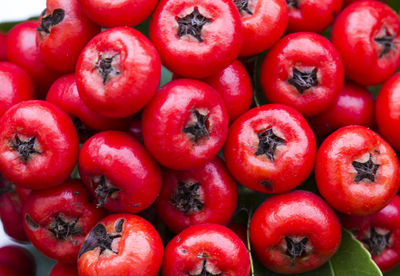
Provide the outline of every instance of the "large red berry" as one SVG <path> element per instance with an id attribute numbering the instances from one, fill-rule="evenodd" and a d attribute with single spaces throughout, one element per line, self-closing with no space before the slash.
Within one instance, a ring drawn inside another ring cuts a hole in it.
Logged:
<path id="1" fill-rule="evenodd" d="M 100 27 L 88 19 L 81 10 L 79 5 L 78 0 L 47 0 L 45 9 L 39 18 L 39 26 L 37 29 L 37 41 L 39 46 L 41 58 L 46 65 L 62 73 L 74 72 L 76 62 L 81 51 L 91 38 L 100 31 Z"/>
<path id="2" fill-rule="evenodd" d="M 300 33 L 302 32 L 288 35 L 279 41 L 268 53 L 262 65 L 261 72 L 261 82 L 265 96 L 273 103 L 281 103 L 295 108 L 305 116 L 313 116 L 327 109 L 334 101 L 343 86 L 344 80 L 344 71 L 340 56 L 332 44 L 325 38 L 319 35 L 312 33 Z"/>
<path id="3" fill-rule="evenodd" d="M 150 38 L 159 53 L 163 63 L 167 68 L 181 76 L 195 78 L 203 78 L 216 73 L 231 64 L 238 55 L 242 45 L 243 37 L 243 29 L 239 13 L 232 0 L 162 0 L 158 5 L 152 17 L 150 24 Z"/>
<path id="4" fill-rule="evenodd" d="M 159 197 L 156 202 L 157 213 L 169 229 L 177 233 L 190 226 L 205 223 L 227 224 L 231 219 L 236 209 L 237 201 L 237 184 L 228 171 L 224 163 L 219 157 L 216 157 L 201 168 L 184 171 L 176 171 L 165 169 L 163 172 L 163 186 Z"/>
<path id="5" fill-rule="evenodd" d="M 81 8 L 90 19 L 102 26 L 107 28 L 121 26 L 133 26 L 137 25 L 149 17 L 151 13 L 158 3 L 158 0 L 121 0 L 117 1 L 101 0 L 78 0 Z"/>
<path id="6" fill-rule="evenodd" d="M 163 258 L 163 246 L 162 241 L 159 235 L 152 225 L 144 219 L 138 216 L 129 214 L 115 214 L 107 217 L 97 223 L 90 232 L 81 248 L 78 259 L 78 271 L 80 276 L 115 276 L 119 275 L 130 276 L 156 276 L 161 266 Z"/>
<path id="7" fill-rule="evenodd" d="M 315 170 L 315 177 L 319 192 L 332 207 L 341 212 L 352 215 L 367 215 L 375 213 L 387 205 L 396 193 L 399 187 L 399 165 L 396 154 L 389 144 L 373 131 L 365 127 L 353 125 L 341 128 L 329 136 L 322 144 L 318 151 L 317 156 Z"/>
<path id="8" fill-rule="evenodd" d="M 137 112 L 145 106 L 151 99 L 155 93 L 160 81 L 161 69 L 161 63 L 157 52 L 148 39 L 142 34 L 136 30 L 128 27 L 117 27 L 105 31 L 93 38 L 87 45 L 80 55 L 76 68 L 76 81 L 79 93 L 83 101 L 93 110 L 105 116 L 119 118 L 129 116 Z"/>
<path id="9" fill-rule="evenodd" d="M 216 276 L 220 275 L 241 276 L 246 276 L 250 275 L 250 258 L 246 247 L 240 238 L 229 229 L 224 226 L 216 224 L 203 224 L 193 226 L 186 229 L 172 239 L 166 247 L 162 270 L 162 275 L 165 276 L 189 275 L 194 276 L 201 275 Z"/>
<path id="10" fill-rule="evenodd" d="M 227 140 L 224 147 L 224 156 L 229 170 L 238 181 L 245 186 L 253 190 L 265 193 L 278 193 L 287 191 L 299 185 L 306 179 L 313 169 L 316 152 L 316 144 L 314 135 L 303 116 L 298 112 L 292 108 L 281 105 L 271 104 L 251 109 L 236 120 L 230 128 Z"/>
<path id="11" fill-rule="evenodd" d="M 217 154 L 225 141 L 227 135 L 228 125 L 228 119 L 227 112 L 222 99 L 215 90 L 203 82 L 194 80 L 184 79 L 180 79 L 171 82 L 162 87 L 150 103 L 144 110 L 142 119 L 143 135 L 145 146 L 158 162 L 167 167 L 173 169 L 182 170 L 196 168 L 203 166 Z"/>
<path id="12" fill-rule="evenodd" d="M 333 211 L 323 200 L 313 193 L 304 191 L 295 191 L 270 197 L 258 208 L 251 219 L 250 228 L 250 236 L 252 248 L 263 265 L 276 272 L 287 274 L 300 273 L 314 269 L 320 266 L 329 260 L 337 250 L 341 241 L 341 227 L 338 219 Z"/>
<path id="13" fill-rule="evenodd" d="M 162 182 L 160 169 L 154 160 L 137 140 L 128 134 L 116 131 L 105 131 L 97 134 L 89 139 L 82 147 L 79 156 L 79 172 L 83 181 L 92 193 L 96 199 L 98 207 L 104 207 L 108 210 L 115 212 L 137 213 L 149 207 L 156 199 L 160 191 Z"/>
<path id="14" fill-rule="evenodd" d="M 41 252 L 48 257 L 66 263 L 72 263 L 76 262 L 79 250 L 84 240 L 86 235 L 97 222 L 106 215 L 102 209 L 97 209 L 95 205 L 92 201 L 89 192 L 80 180 L 70 180 L 59 186 L 33 192 L 24 205 L 23 216 L 24 229 L 33 245 Z"/>
<path id="15" fill-rule="evenodd" d="M 52 104 L 47 102 L 35 100 L 21 102 L 9 109 L 0 119 L 0 170 L 3 175 L 14 184 L 31 189 L 39 189 L 46 188 L 58 185 L 64 182 L 69 176 L 76 164 L 78 155 L 79 145 L 77 133 L 71 120 L 68 115 Z"/>
<path id="16" fill-rule="evenodd" d="M 400 19 L 396 12 L 386 5 L 377 1 L 360 1 L 348 6 L 342 11 L 335 22 L 332 31 L 332 41 L 342 58 L 346 73 L 349 78 L 363 85 L 367 86 L 380 84 L 389 78 L 398 68 L 400 64 L 400 52 L 397 45 L 400 38 Z"/>

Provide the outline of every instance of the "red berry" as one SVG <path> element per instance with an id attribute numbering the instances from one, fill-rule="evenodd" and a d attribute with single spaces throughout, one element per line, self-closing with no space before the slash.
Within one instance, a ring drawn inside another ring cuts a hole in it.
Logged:
<path id="1" fill-rule="evenodd" d="M 0 248 L 0 264 L 4 264 L 11 268 L 19 274 L 16 275 L 23 276 L 34 276 L 35 272 L 36 266 L 34 258 L 30 252 L 24 248 L 17 246 L 11 245 Z M 0 275 L 4 276 L 5 275 L 0 273 Z"/>

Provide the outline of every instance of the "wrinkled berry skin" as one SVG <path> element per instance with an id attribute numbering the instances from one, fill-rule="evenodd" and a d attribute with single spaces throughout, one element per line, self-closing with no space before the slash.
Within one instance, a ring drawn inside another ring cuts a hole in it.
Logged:
<path id="1" fill-rule="evenodd" d="M 11 182 L 22 187 L 30 189 L 41 189 L 56 186 L 62 183 L 68 178 L 76 164 L 78 155 L 79 145 L 78 136 L 74 126 L 68 115 L 52 104 L 47 102 L 35 100 L 21 102 L 9 109 L 0 119 L 0 170 L 2 175 Z"/>
<path id="2" fill-rule="evenodd" d="M 120 26 L 136 26 L 150 16 L 151 13 L 158 3 L 158 0 L 126 0 L 118 1 L 96 0 L 78 0 L 81 8 L 90 19 L 102 26 L 108 28 Z"/>
<path id="3" fill-rule="evenodd" d="M 396 195 L 388 205 L 378 212 L 374 214 L 366 216 L 351 216 L 341 215 L 340 217 L 343 227 L 353 232 L 357 239 L 361 241 L 364 245 L 371 253 L 373 259 L 382 271 L 385 272 L 389 271 L 400 263 L 400 198 Z M 378 235 L 376 241 L 372 240 L 372 249 L 371 246 L 371 230 L 379 234 L 387 237 L 384 243 L 387 245 L 380 249 L 379 242 L 374 244 L 374 243 L 380 240 Z"/>
<path id="4" fill-rule="evenodd" d="M 42 61 L 49 67 L 61 73 L 69 73 L 74 71 L 77 60 L 81 51 L 93 36 L 100 32 L 100 26 L 92 22 L 84 15 L 79 6 L 78 0 L 46 0 L 46 8 L 39 18 L 38 23 L 42 24 L 44 18 L 54 15 L 55 10 L 63 12 L 63 16 L 59 16 L 59 20 L 55 21 L 56 24 L 47 28 L 38 28 L 36 37 Z"/>
<path id="5" fill-rule="evenodd" d="M 137 112 L 145 106 L 151 99 L 154 95 L 159 85 L 161 72 L 161 66 L 160 59 L 156 50 L 149 40 L 137 30 L 127 27 L 117 27 L 106 30 L 94 37 L 86 46 L 80 55 L 76 68 L 76 82 L 80 96 L 84 102 L 93 110 L 107 117 L 120 118 L 129 116 Z"/>
<path id="6" fill-rule="evenodd" d="M 143 135 L 145 146 L 156 160 L 161 164 L 166 167 L 177 170 L 183 170 L 197 168 L 203 166 L 215 156 L 221 148 L 225 141 L 228 129 L 228 118 L 226 109 L 223 101 L 217 91 L 203 82 L 195 80 L 185 79 L 179 79 L 171 82 L 162 87 L 150 103 L 144 110 L 142 116 L 142 121 Z"/>
<path id="7" fill-rule="evenodd" d="M 250 225 L 250 237 L 252 248 L 263 265 L 272 270 L 279 273 L 289 274 L 300 273 L 312 270 L 322 265 L 329 260 L 337 250 L 340 244 L 341 238 L 341 228 L 340 223 L 336 215 L 330 207 L 319 197 L 311 192 L 303 191 L 294 191 L 270 197 L 260 205 L 252 217 Z M 293 241 L 305 239 L 306 242 L 302 252 L 294 258 L 289 253 L 287 237 Z"/>
<path id="8" fill-rule="evenodd" d="M 78 271 L 80 276 L 116 276 L 120 275 L 133 276 L 156 276 L 162 264 L 164 250 L 161 238 L 153 226 L 144 219 L 138 216 L 130 214 L 116 214 L 108 216 L 99 222 L 92 230 L 92 232 L 88 235 L 78 258 Z M 112 240 L 108 248 L 103 249 L 97 244 L 96 237 L 100 238 L 108 235 Z M 101 235 L 96 234 L 93 229 L 101 229 Z M 91 234 L 95 238 L 90 238 Z"/>
<path id="9" fill-rule="evenodd" d="M 165 249 L 165 257 L 163 262 L 162 271 L 162 276 L 207 275 L 217 275 L 246 276 L 250 275 L 250 261 L 249 254 L 246 247 L 242 241 L 236 234 L 226 227 L 218 224 L 203 224 L 189 227 L 173 238 L 168 244 Z"/>
<path id="10" fill-rule="evenodd" d="M 315 170 L 315 179 L 319 191 L 326 201 L 335 209 L 346 214 L 362 216 L 375 213 L 386 206 L 397 192 L 400 183 L 399 178 L 399 165 L 396 154 L 389 144 L 385 141 L 376 133 L 366 127 L 353 125 L 341 128 L 330 135 L 325 140 L 320 147 L 317 154 Z"/>
<path id="11" fill-rule="evenodd" d="M 400 64 L 400 52 L 396 41 L 400 41 L 400 19 L 396 12 L 386 5 L 378 1 L 359 1 L 350 5 L 343 10 L 337 18 L 333 26 L 331 40 L 341 55 L 347 77 L 365 86 L 377 85 L 388 79 L 398 68 Z M 394 44 L 386 49 L 384 46 L 384 37 L 390 38 Z M 362 17 L 362 24 L 358 23 Z"/>

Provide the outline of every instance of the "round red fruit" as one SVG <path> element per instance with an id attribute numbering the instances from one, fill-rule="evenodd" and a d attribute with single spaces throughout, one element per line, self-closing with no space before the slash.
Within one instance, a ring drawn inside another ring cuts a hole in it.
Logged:
<path id="1" fill-rule="evenodd" d="M 341 212 L 351 215 L 367 215 L 375 213 L 387 205 L 396 193 L 399 187 L 399 164 L 395 153 L 388 143 L 381 138 L 378 134 L 367 128 L 360 126 L 347 126 L 336 131 L 327 138 L 322 144 L 318 151 L 317 155 L 315 171 L 315 177 L 319 192 L 332 207 Z"/>
<path id="2" fill-rule="evenodd" d="M 203 275 L 218 276 L 218 275 L 241 276 L 246 276 L 250 275 L 250 258 L 246 247 L 240 238 L 229 229 L 224 226 L 216 224 L 203 224 L 189 227 L 183 231 L 171 240 L 166 247 L 162 270 L 162 276 L 181 276 L 188 275 L 192 276 Z"/>
<path id="3" fill-rule="evenodd" d="M 316 152 L 316 144 L 314 135 L 303 116 L 298 112 L 292 108 L 281 105 L 271 104 L 251 109 L 236 120 L 230 128 L 227 140 L 224 147 L 224 155 L 228 168 L 235 178 L 242 184 L 250 189 L 265 193 L 278 193 L 287 191 L 301 184 L 309 175 L 313 169 Z"/>
<path id="4" fill-rule="evenodd" d="M 261 263 L 268 268 L 276 272 L 287 274 L 300 273 L 314 269 L 320 266 L 329 260 L 337 250 L 341 241 L 341 227 L 338 219 L 333 211 L 323 200 L 313 193 L 304 191 L 295 191 L 270 197 L 258 208 L 251 219 L 250 228 L 250 236 L 252 247 Z"/>
<path id="5" fill-rule="evenodd" d="M 99 133 L 89 139 L 82 147 L 79 156 L 79 172 L 83 181 L 92 193 L 96 199 L 98 207 L 103 207 L 113 212 L 118 212 L 137 213 L 149 207 L 156 199 L 159 194 L 162 182 L 160 169 L 152 157 L 148 154 L 143 145 L 130 135 L 126 133 L 114 131 L 108 131 Z"/>
<path id="6" fill-rule="evenodd" d="M 183 170 L 197 168 L 203 166 L 217 154 L 225 141 L 228 129 L 228 118 L 225 106 L 219 94 L 212 88 L 208 85 L 200 81 L 185 79 L 179 79 L 171 82 L 162 87 L 150 103 L 144 110 L 142 119 L 143 135 L 145 146 L 158 162 L 169 168 L 177 170 Z"/>
<path id="7" fill-rule="evenodd" d="M 102 32 L 90 41 L 80 55 L 76 68 L 76 81 L 79 93 L 83 101 L 93 110 L 105 116 L 119 118 L 129 116 L 137 112 L 145 106 L 151 99 L 155 93 L 160 81 L 161 69 L 160 59 L 156 50 L 147 38 L 142 34 L 136 30 L 128 27 L 116 27 Z"/>
<path id="8" fill-rule="evenodd" d="M 78 276 L 77 266 L 75 265 L 58 262 L 52 269 L 49 275 L 50 276 Z"/>
<path id="9" fill-rule="evenodd" d="M 400 38 L 400 19 L 396 12 L 386 5 L 378 1 L 360 1 L 346 7 L 336 19 L 333 27 L 331 39 L 342 58 L 347 77 L 365 86 L 377 85 L 388 79 L 398 68 L 400 64 L 400 51 L 397 45 Z"/>
<path id="10" fill-rule="evenodd" d="M 163 246 L 162 241 L 159 235 L 152 225 L 144 219 L 138 216 L 129 214 L 118 214 L 108 216 L 99 222 L 90 232 L 81 248 L 78 259 L 78 271 L 80 276 L 117 276 L 121 275 L 132 276 L 156 276 L 161 266 L 163 258 Z"/>
<path id="11" fill-rule="evenodd" d="M 83 184 L 80 180 L 69 180 L 63 184 L 53 188 L 32 192 L 24 206 L 23 215 L 23 222 L 25 231 L 29 239 L 36 248 L 38 250 L 48 257 L 66 263 L 72 263 L 76 262 L 79 250 L 84 240 L 86 235 L 90 230 L 105 214 L 102 209 L 96 209 L 96 206 L 91 202 L 90 193 L 85 188 Z"/>
<path id="12" fill-rule="evenodd" d="M 268 100 L 273 103 L 281 103 L 295 108 L 305 116 L 313 116 L 324 111 L 333 103 L 343 86 L 344 80 L 344 71 L 340 56 L 332 44 L 325 38 L 317 34 L 300 32 L 288 35 L 279 41 L 268 53 L 262 65 L 261 72 L 261 82 L 264 93 Z"/>
<path id="13" fill-rule="evenodd" d="M 222 70 L 234 61 L 237 57 L 241 48 L 243 39 L 243 29 L 239 13 L 232 0 L 162 0 L 158 5 L 152 17 L 150 24 L 150 38 L 157 49 L 164 65 L 172 71 L 183 77 L 202 78 L 212 75 Z"/>
<path id="14" fill-rule="evenodd" d="M 13 245 L 8 245 L 0 248 L 0 264 L 4 264 L 11 268 L 18 273 L 19 276 L 35 276 L 35 272 L 36 266 L 34 258 L 31 253 L 27 250 L 25 248 Z M 4 276 L 5 275 L 0 273 L 0 275 Z"/>
<path id="15" fill-rule="evenodd" d="M 8 110 L 0 119 L 0 171 L 8 180 L 17 185 L 30 189 L 39 189 L 46 188 L 58 185 L 64 182 L 69 176 L 76 164 L 78 155 L 79 145 L 77 133 L 72 122 L 66 113 L 50 103 L 36 100 L 20 102 Z"/>

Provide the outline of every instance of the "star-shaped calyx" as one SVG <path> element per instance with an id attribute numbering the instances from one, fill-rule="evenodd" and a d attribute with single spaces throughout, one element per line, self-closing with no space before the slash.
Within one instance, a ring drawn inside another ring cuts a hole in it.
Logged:
<path id="1" fill-rule="evenodd" d="M 307 246 L 306 246 L 308 242 L 308 238 L 306 237 L 305 237 L 297 242 L 293 240 L 293 239 L 289 237 L 285 237 L 286 244 L 286 248 L 287 248 L 285 253 L 291 258 L 293 262 L 297 259 L 296 258 L 302 257 L 306 254 L 306 250 Z"/>
<path id="2" fill-rule="evenodd" d="M 287 5 L 288 7 L 292 7 L 297 9 L 299 8 L 298 1 L 299 0 L 286 0 Z"/>
<path id="3" fill-rule="evenodd" d="M 10 141 L 11 150 L 12 149 L 17 152 L 18 152 L 18 156 L 22 161 L 26 163 L 31 157 L 34 154 L 42 154 L 36 148 L 35 142 L 36 138 L 35 136 L 31 137 L 24 141 L 19 138 L 18 134 L 15 134 L 15 138 Z"/>
<path id="4" fill-rule="evenodd" d="M 259 141 L 258 147 L 256 152 L 255 155 L 257 156 L 265 154 L 268 159 L 274 162 L 276 149 L 279 145 L 285 145 L 286 143 L 282 138 L 274 134 L 272 128 L 269 128 L 257 134 Z"/>
<path id="5" fill-rule="evenodd" d="M 65 15 L 65 11 L 62 9 L 55 9 L 54 8 L 53 13 L 46 15 L 46 8 L 42 13 L 42 17 L 38 27 L 37 26 L 37 30 L 41 35 L 45 34 L 49 34 L 50 32 L 51 27 L 52 27 L 60 23 L 64 20 Z"/>
<path id="6" fill-rule="evenodd" d="M 206 24 L 211 22 L 211 20 L 202 15 L 199 11 L 198 8 L 194 8 L 193 12 L 181 18 L 179 17 L 177 18 L 178 26 L 179 24 L 178 30 L 178 34 L 179 38 L 186 35 L 190 35 L 197 39 L 199 42 L 203 42 L 202 34 L 201 33 L 203 28 Z"/>
<path id="7" fill-rule="evenodd" d="M 102 77 L 104 86 L 108 81 L 109 81 L 112 76 L 121 74 L 120 73 L 120 72 L 115 69 L 112 63 L 114 59 L 117 55 L 106 57 L 104 55 L 100 55 L 98 60 L 95 65 L 95 66 Z"/>
<path id="8" fill-rule="evenodd" d="M 95 185 L 97 185 L 97 186 L 95 190 L 95 194 L 98 200 L 97 206 L 95 207 L 100 208 L 104 206 L 108 199 L 112 194 L 120 191 L 120 189 L 110 185 L 104 175 L 100 175 L 102 176 L 97 180 L 98 181 L 92 180 Z"/>
<path id="9" fill-rule="evenodd" d="M 248 3 L 249 5 L 249 0 L 234 0 L 234 2 L 240 13 L 245 12 L 251 15 L 254 14 L 249 10 Z"/>
<path id="10" fill-rule="evenodd" d="M 199 191 L 200 185 L 199 183 L 185 182 L 179 181 L 177 186 L 174 191 L 171 197 L 170 203 L 177 209 L 185 214 L 190 213 L 194 213 L 198 212 L 202 210 L 204 206 L 204 202 L 201 201 Z"/>
<path id="11" fill-rule="evenodd" d="M 370 227 L 370 234 L 369 238 L 364 239 L 360 240 L 365 243 L 367 246 L 369 250 L 374 256 L 378 256 L 386 249 L 389 244 L 390 232 L 389 232 L 385 234 L 379 234 L 374 227 Z"/>
<path id="12" fill-rule="evenodd" d="M 386 27 L 385 29 L 384 27 L 384 35 L 379 36 L 374 38 L 374 41 L 380 45 L 381 45 L 382 48 L 379 54 L 379 58 L 383 57 L 385 55 L 389 54 L 391 50 L 396 51 L 396 41 L 393 40 L 396 38 L 396 35 L 391 35 Z"/>
<path id="13" fill-rule="evenodd" d="M 363 180 L 363 179 L 367 179 L 374 183 L 376 175 L 378 169 L 380 165 L 378 164 L 373 163 L 372 159 L 372 155 L 370 154 L 368 161 L 367 161 L 363 163 L 356 161 L 352 161 L 352 165 L 357 172 L 357 174 L 354 180 L 357 183 Z"/>
<path id="14" fill-rule="evenodd" d="M 315 68 L 311 71 L 307 71 L 307 70 L 303 72 L 297 69 L 298 68 L 293 68 L 293 71 L 292 76 L 288 81 L 288 83 L 295 87 L 300 94 L 304 94 L 305 91 L 309 89 L 318 85 L 317 74 L 317 68 Z"/>
<path id="15" fill-rule="evenodd" d="M 207 268 L 207 260 L 204 260 L 203 263 L 202 269 L 200 273 L 198 274 L 188 274 L 191 276 L 221 276 L 221 273 L 214 274 L 208 271 Z"/>
<path id="16" fill-rule="evenodd" d="M 48 229 L 57 239 L 62 240 L 67 240 L 70 236 L 79 234 L 83 234 L 81 228 L 77 225 L 79 218 L 77 218 L 73 220 L 68 221 L 63 213 L 60 213 L 55 216 L 53 220 L 50 224 Z"/>
<path id="17" fill-rule="evenodd" d="M 208 138 L 209 134 L 207 127 L 207 125 L 208 115 L 204 115 L 202 114 L 197 110 L 191 110 L 191 111 L 194 115 L 194 121 L 188 124 L 183 128 L 183 132 L 186 133 L 190 134 L 192 136 L 192 140 L 196 143 L 202 139 L 206 137 Z"/>

